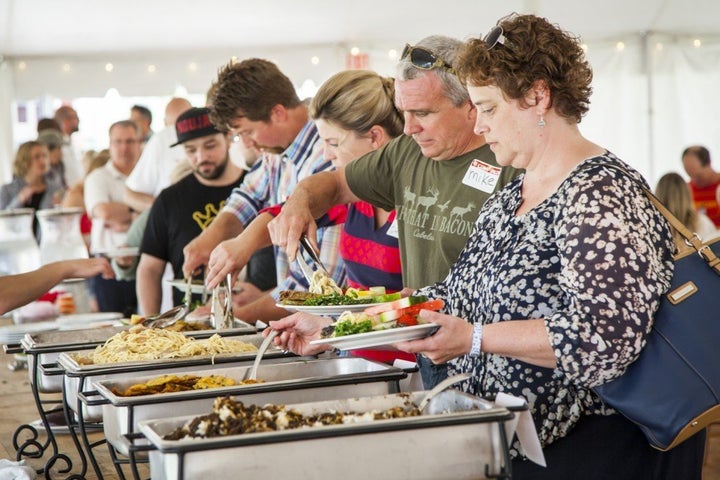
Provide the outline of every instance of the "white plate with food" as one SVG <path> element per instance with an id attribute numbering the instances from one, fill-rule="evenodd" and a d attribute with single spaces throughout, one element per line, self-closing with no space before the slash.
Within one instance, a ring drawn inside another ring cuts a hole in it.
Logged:
<path id="1" fill-rule="evenodd" d="M 398 327 L 336 337 L 330 337 L 311 341 L 310 344 L 317 345 L 329 345 L 340 350 L 348 350 L 381 347 L 386 347 L 376 349 L 394 349 L 390 345 L 394 343 L 424 338 L 435 333 L 440 326 L 434 323 L 428 323 L 417 325 Z"/>
<path id="2" fill-rule="evenodd" d="M 381 305 L 384 303 L 369 303 L 361 304 L 339 305 L 286 305 L 279 302 L 276 306 L 290 311 L 303 312 L 318 315 L 336 316 L 341 314 L 346 311 L 355 312 L 362 312 L 367 308 L 373 306 Z"/>
<path id="3" fill-rule="evenodd" d="M 310 314 L 336 316 L 348 311 L 356 313 L 364 311 L 366 308 L 371 307 L 388 304 L 401 298 L 399 293 L 385 294 L 385 287 L 372 287 L 375 288 L 382 288 L 382 291 L 376 290 L 377 294 L 371 291 L 360 291 L 352 289 L 357 293 L 350 295 L 329 294 L 324 295 L 301 291 L 284 291 L 280 292 L 280 302 L 276 306 L 290 311 L 305 312 Z M 359 295 L 365 295 L 366 301 L 361 302 L 338 304 L 327 304 L 341 301 L 351 301 L 357 298 L 364 298 Z M 312 301 L 316 305 L 308 305 L 302 304 L 307 301 Z M 368 301 L 373 299 L 377 301 Z"/>

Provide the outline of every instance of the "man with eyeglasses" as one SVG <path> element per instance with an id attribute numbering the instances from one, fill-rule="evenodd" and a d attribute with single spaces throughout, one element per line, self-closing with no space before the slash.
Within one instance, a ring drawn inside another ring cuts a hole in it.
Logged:
<path id="1" fill-rule="evenodd" d="M 133 170 L 140 155 L 140 142 L 141 134 L 137 125 L 129 119 L 113 123 L 109 130 L 109 144 L 110 159 L 105 165 L 92 171 L 86 178 L 84 184 L 84 197 L 86 210 L 92 220 L 90 250 L 92 254 L 104 254 L 125 245 L 127 233 L 135 214 L 132 208 L 124 202 L 125 180 Z M 109 279 L 98 276 L 93 279 L 93 292 L 96 297 L 99 311 L 121 312 L 128 315 L 136 312 L 137 300 L 135 293 L 135 281 Z"/>
<path id="2" fill-rule="evenodd" d="M 348 165 L 345 169 L 316 175 L 300 182 L 279 215 L 269 226 L 274 243 L 285 248 L 290 258 L 295 258 L 299 237 L 305 232 L 312 240 L 315 236 L 315 220 L 333 205 L 363 200 L 381 208 L 398 212 L 393 230 L 399 239 L 402 263 L 404 285 L 413 289 L 438 282 L 445 277 L 472 232 L 479 210 L 490 195 L 510 181 L 518 173 L 510 168 L 500 168 L 484 138 L 475 135 L 473 131 L 476 113 L 465 86 L 460 83 L 452 67 L 452 62 L 462 46 L 462 41 L 442 36 L 430 36 L 413 46 L 406 46 L 398 66 L 395 87 L 396 106 L 403 112 L 405 121 L 404 134 L 382 149 L 370 153 Z M 432 365 L 427 359 L 419 358 L 425 387 L 431 388 L 446 375 L 444 365 Z"/>

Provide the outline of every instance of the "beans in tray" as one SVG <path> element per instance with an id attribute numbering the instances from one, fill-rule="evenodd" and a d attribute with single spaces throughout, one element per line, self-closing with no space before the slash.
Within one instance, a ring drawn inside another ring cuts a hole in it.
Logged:
<path id="1" fill-rule="evenodd" d="M 386 419 L 419 416 L 422 412 L 410 402 L 403 406 L 380 411 L 360 412 L 344 412 L 330 411 L 306 416 L 296 410 L 287 408 L 283 405 L 266 405 L 261 407 L 256 405 L 245 406 L 242 402 L 236 401 L 229 397 L 220 397 L 215 400 L 212 413 L 192 419 L 183 426 L 164 436 L 165 440 L 180 440 L 188 438 L 208 438 L 249 433 L 278 431 L 306 427 L 319 427 L 327 425 L 337 425 L 368 422 Z"/>

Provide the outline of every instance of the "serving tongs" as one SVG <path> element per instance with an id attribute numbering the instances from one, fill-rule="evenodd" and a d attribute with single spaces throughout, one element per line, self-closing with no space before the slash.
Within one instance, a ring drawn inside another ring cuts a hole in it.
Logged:
<path id="1" fill-rule="evenodd" d="M 228 272 L 224 287 L 220 285 L 216 286 L 213 290 L 211 302 L 211 318 L 214 329 L 228 329 L 233 327 L 234 321 L 234 317 L 232 309 L 232 276 Z M 225 290 L 224 298 L 221 298 L 221 289 Z"/>
<path id="2" fill-rule="evenodd" d="M 190 312 L 190 308 L 192 292 L 192 276 L 189 276 L 186 280 L 186 290 L 183 304 L 174 307 L 157 315 L 148 317 L 142 324 L 146 327 L 151 328 L 166 328 L 185 318 Z"/>
<path id="3" fill-rule="evenodd" d="M 328 271 L 325 267 L 320 259 L 319 254 L 314 248 L 306 235 L 302 235 L 300 241 L 300 245 L 308 254 L 319 270 L 323 271 L 329 278 L 330 276 Z"/>

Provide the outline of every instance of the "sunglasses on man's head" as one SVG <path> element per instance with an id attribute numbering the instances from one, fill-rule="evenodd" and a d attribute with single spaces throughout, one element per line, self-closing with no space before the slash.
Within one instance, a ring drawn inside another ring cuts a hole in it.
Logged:
<path id="1" fill-rule="evenodd" d="M 504 34 L 503 28 L 499 26 L 495 26 L 487 33 L 483 39 L 483 41 L 486 45 L 486 48 L 489 50 L 496 46 L 497 44 L 501 44 L 507 47 L 509 46 L 507 39 Z"/>
<path id="2" fill-rule="evenodd" d="M 425 70 L 431 70 L 437 68 L 441 68 L 455 75 L 455 70 L 450 65 L 440 58 L 434 53 L 426 48 L 413 46 L 406 44 L 401 56 L 401 61 L 409 57 L 410 62 L 416 67 Z"/>

